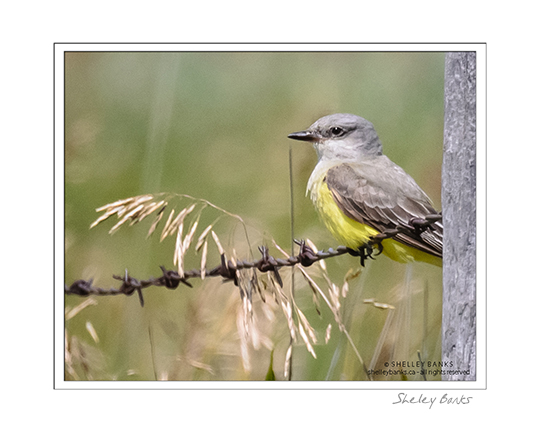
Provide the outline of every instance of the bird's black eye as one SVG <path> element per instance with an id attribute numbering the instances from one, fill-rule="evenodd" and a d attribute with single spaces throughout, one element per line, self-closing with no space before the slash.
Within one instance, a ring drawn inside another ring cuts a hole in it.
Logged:
<path id="1" fill-rule="evenodd" d="M 334 136 L 339 136 L 343 134 L 344 134 L 344 130 L 340 127 L 335 126 L 330 128 L 330 133 Z"/>

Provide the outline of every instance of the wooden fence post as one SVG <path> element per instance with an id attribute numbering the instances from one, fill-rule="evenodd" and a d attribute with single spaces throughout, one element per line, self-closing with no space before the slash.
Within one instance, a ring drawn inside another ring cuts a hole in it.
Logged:
<path id="1" fill-rule="evenodd" d="M 445 69 L 445 104 L 444 149 L 442 179 L 442 196 L 444 235 L 443 268 L 442 359 L 445 364 L 442 369 L 448 372 L 442 376 L 442 380 L 476 380 L 476 52 L 451 52 L 446 54 Z"/>

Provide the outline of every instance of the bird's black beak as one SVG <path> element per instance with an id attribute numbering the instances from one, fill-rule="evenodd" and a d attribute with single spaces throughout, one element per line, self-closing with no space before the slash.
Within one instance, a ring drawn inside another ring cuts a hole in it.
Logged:
<path id="1" fill-rule="evenodd" d="M 295 132 L 288 135 L 288 138 L 296 140 L 311 142 L 315 142 L 319 140 L 320 140 L 320 136 L 315 132 L 309 131 L 303 131 L 299 132 Z"/>

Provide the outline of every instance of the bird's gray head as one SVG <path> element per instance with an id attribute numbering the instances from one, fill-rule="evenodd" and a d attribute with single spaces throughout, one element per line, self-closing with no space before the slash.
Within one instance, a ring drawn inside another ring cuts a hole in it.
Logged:
<path id="1" fill-rule="evenodd" d="M 353 160 L 357 161 L 367 157 L 382 155 L 382 146 L 377 134 L 372 124 L 364 118 L 351 114 L 339 113 L 326 116 L 321 118 L 314 123 L 305 131 L 291 133 L 287 136 L 292 139 L 312 142 L 317 152 L 319 160 L 331 160 L 338 159 Z"/>

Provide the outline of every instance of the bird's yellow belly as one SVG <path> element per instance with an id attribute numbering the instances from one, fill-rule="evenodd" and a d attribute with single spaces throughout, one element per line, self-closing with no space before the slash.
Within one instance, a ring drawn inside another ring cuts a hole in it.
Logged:
<path id="1" fill-rule="evenodd" d="M 330 191 L 323 181 L 318 187 L 315 192 L 312 192 L 312 200 L 322 220 L 327 228 L 340 243 L 352 249 L 357 249 L 367 243 L 371 237 L 379 233 L 377 230 L 364 224 L 362 224 L 350 218 L 343 213 L 334 200 Z"/>
<path id="2" fill-rule="evenodd" d="M 370 238 L 380 233 L 375 229 L 350 218 L 343 213 L 334 200 L 331 193 L 323 179 L 322 179 L 310 188 L 312 200 L 323 222 L 327 228 L 339 242 L 347 247 L 355 250 L 364 245 L 368 242 Z M 383 248 L 383 253 L 392 259 L 399 262 L 405 263 L 418 260 L 441 266 L 441 259 L 420 251 L 396 241 L 392 239 L 387 239 L 382 242 Z"/>

